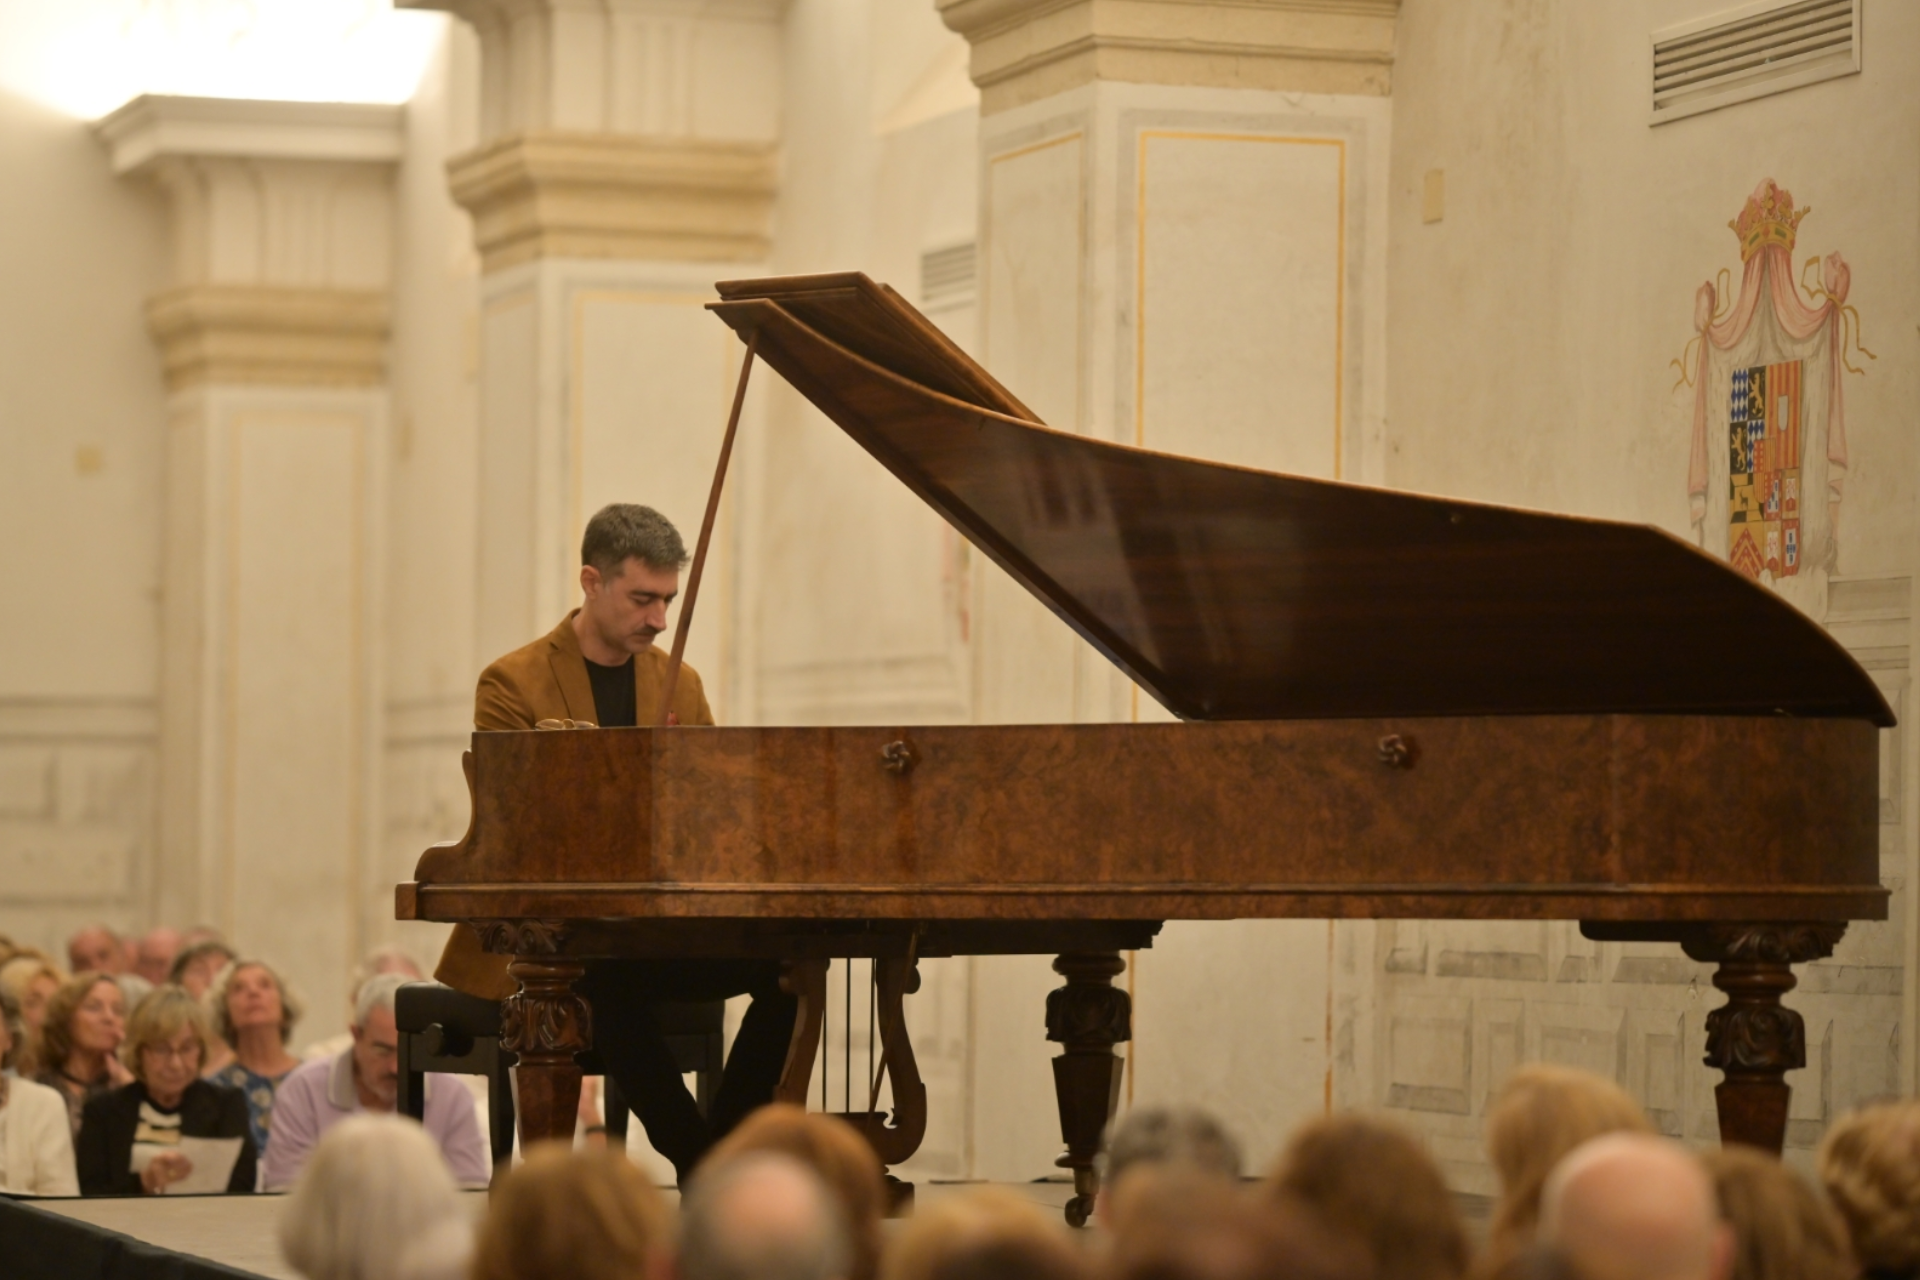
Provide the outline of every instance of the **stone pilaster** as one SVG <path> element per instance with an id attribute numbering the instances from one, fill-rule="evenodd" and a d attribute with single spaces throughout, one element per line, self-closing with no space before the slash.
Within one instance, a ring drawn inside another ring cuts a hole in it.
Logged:
<path id="1" fill-rule="evenodd" d="M 172 285 L 148 301 L 148 326 L 161 355 L 168 389 L 161 749 L 160 919 L 217 924 L 242 949 L 283 963 L 329 1023 L 345 1002 L 344 978 L 370 932 L 365 914 L 377 827 L 380 572 L 393 169 L 401 150 L 400 108 L 144 96 L 96 126 L 117 174 L 158 184 L 167 194 L 174 247 Z"/>
<path id="2" fill-rule="evenodd" d="M 984 363 L 1052 426 L 1120 443 L 1295 474 L 1362 481 L 1377 478 L 1384 381 L 1387 153 L 1397 0 L 937 0 L 942 19 L 971 43 L 971 76 L 980 88 L 977 348 Z M 1367 972 L 1352 959 L 1370 953 L 1371 924 L 1286 921 L 1171 927 L 1128 971 L 1141 995 L 1126 1094 L 1139 1103 L 1207 1095 L 1219 1061 L 1261 1061 L 1262 1102 L 1237 1116 L 1253 1146 L 1278 1144 L 1296 1119 L 1349 1101 L 1366 1104 Z M 1158 720 L 1167 715 L 1004 575 L 984 565 L 977 574 L 972 613 L 974 717 L 980 722 Z M 1251 1012 L 1218 974 L 1284 971 L 1289 980 Z"/>
<path id="3" fill-rule="evenodd" d="M 482 260 L 480 532 L 476 638 L 483 657 L 504 652 L 547 630 L 578 599 L 578 544 L 584 520 L 607 501 L 638 501 L 661 509 L 692 539 L 701 516 L 739 354 L 738 343 L 703 311 L 715 280 L 764 272 L 777 171 L 783 0 L 609 0 L 589 6 L 558 0 L 409 0 L 413 7 L 443 9 L 472 24 L 481 45 L 481 141 L 449 164 L 450 193 L 471 215 Z M 724 509 L 689 655 L 722 713 L 730 690 L 731 506 Z"/>
<path id="4" fill-rule="evenodd" d="M 988 115 L 1097 82 L 1380 96 L 1389 93 L 1394 34 L 1399 0 L 1262 0 L 1224 4 L 1215 0 L 935 0 L 944 22 L 972 44 L 971 76 L 982 91 L 982 112 Z"/>

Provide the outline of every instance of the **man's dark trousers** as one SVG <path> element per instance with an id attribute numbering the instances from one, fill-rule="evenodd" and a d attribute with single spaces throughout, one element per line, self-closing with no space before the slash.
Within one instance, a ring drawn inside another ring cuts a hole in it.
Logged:
<path id="1" fill-rule="evenodd" d="M 780 989 L 778 960 L 603 960 L 592 962 L 578 988 L 592 1006 L 594 1050 L 640 1120 L 653 1147 L 674 1165 L 684 1187 L 703 1154 L 750 1112 L 770 1102 L 783 1070 L 797 1014 L 798 1000 Z M 722 1081 L 707 1116 L 702 1117 L 654 1016 L 653 1004 L 720 1000 L 741 995 L 752 997 L 725 1065 Z"/>

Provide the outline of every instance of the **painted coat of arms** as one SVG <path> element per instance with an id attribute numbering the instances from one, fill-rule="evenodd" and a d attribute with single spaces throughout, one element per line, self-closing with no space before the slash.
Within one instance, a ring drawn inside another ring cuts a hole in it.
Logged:
<path id="1" fill-rule="evenodd" d="M 1848 465 L 1842 375 L 1864 372 L 1849 360 L 1853 352 L 1873 358 L 1859 343 L 1859 313 L 1847 303 L 1851 270 L 1838 252 L 1807 259 L 1796 281 L 1793 256 L 1799 225 L 1812 210 L 1794 207 L 1792 196 L 1770 179 L 1762 182 L 1730 227 L 1740 240 L 1742 276 L 1735 294 L 1727 271 L 1696 291 L 1694 338 L 1675 365 L 1695 392 L 1689 482 L 1691 516 L 1698 541 L 1752 579 L 1766 579 L 1817 616 L 1823 611 L 1825 580 L 1837 561 L 1838 519 Z"/>

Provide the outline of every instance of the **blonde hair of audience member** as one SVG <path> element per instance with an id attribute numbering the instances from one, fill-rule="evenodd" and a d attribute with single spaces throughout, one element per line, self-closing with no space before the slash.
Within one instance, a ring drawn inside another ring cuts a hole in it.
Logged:
<path id="1" fill-rule="evenodd" d="M 39 953 L 23 952 L 0 967 L 0 987 L 18 1000 L 26 1038 L 15 1048 L 15 1068 L 19 1075 L 30 1076 L 42 1066 L 41 1031 L 50 999 L 67 979 L 52 961 Z"/>
<path id="2" fill-rule="evenodd" d="M 121 1058 L 133 1077 L 144 1085 L 151 1085 L 145 1065 L 145 1052 L 150 1049 L 161 1050 L 190 1031 L 197 1046 L 199 1062 L 204 1063 L 212 1044 L 212 1033 L 207 1014 L 201 1003 L 180 987 L 169 985 L 158 988 L 135 1007 L 127 1023 L 125 1035 L 120 1047 Z"/>
<path id="3" fill-rule="evenodd" d="M 116 1055 L 126 1036 L 125 998 L 111 976 L 89 970 L 73 977 L 54 992 L 47 1002 L 41 1033 L 39 1064 L 42 1073 L 56 1073 L 76 1085 L 89 1085 L 104 1075 L 118 1084 L 131 1081 Z"/>
<path id="4" fill-rule="evenodd" d="M 1486 1147 L 1500 1181 L 1500 1195 L 1495 1205 L 1478 1271 L 1490 1273 L 1533 1240 L 1537 1226 L 1542 1188 L 1552 1170 L 1567 1154 L 1588 1140 L 1611 1132 L 1653 1133 L 1653 1128 L 1639 1105 L 1615 1083 L 1593 1073 L 1551 1064 L 1528 1064 L 1511 1073 L 1487 1114 Z"/>
<path id="5" fill-rule="evenodd" d="M 242 1043 L 248 1032 L 272 1035 L 271 1046 L 282 1060 L 275 1071 L 259 1070 L 259 1074 L 276 1076 L 299 1062 L 286 1051 L 295 1027 L 305 1012 L 304 1002 L 275 967 L 259 959 L 239 959 L 223 969 L 206 996 L 213 1034 L 237 1051 L 243 1063 L 258 1070 Z M 250 1010 L 277 1011 L 277 1016 L 256 1024 L 250 1012 L 243 1013 L 237 1025 L 233 1005 L 237 998 Z"/>
<path id="6" fill-rule="evenodd" d="M 1701 1157 L 1715 1188 L 1720 1215 L 1733 1228 L 1734 1246 L 1731 1280 L 1848 1280 L 1856 1273 L 1842 1220 L 1822 1195 L 1777 1158 L 1753 1148 L 1735 1145 L 1704 1152 Z"/>
<path id="7" fill-rule="evenodd" d="M 1115 1235 L 1111 1273 L 1120 1280 L 1373 1280 L 1372 1259 L 1364 1244 L 1322 1223 L 1292 1196 L 1268 1188 L 1255 1192 L 1222 1185 L 1218 1177 L 1197 1176 L 1191 1169 L 1155 1170 L 1153 1196 L 1140 1200 Z"/>
<path id="8" fill-rule="evenodd" d="M 853 1252 L 834 1193 L 812 1168 L 784 1152 L 759 1150 L 701 1166 L 683 1199 L 677 1271 L 679 1280 L 844 1280 L 853 1264 Z"/>
<path id="9" fill-rule="evenodd" d="M 883 1170 L 872 1148 L 850 1124 L 789 1104 L 771 1104 L 754 1111 L 712 1149 L 701 1163 L 702 1170 L 752 1152 L 778 1152 L 792 1157 L 815 1171 L 839 1202 L 854 1256 L 848 1280 L 871 1280 L 878 1270 L 886 1197 Z"/>
<path id="10" fill-rule="evenodd" d="M 1899 1101 L 1867 1106 L 1843 1116 L 1829 1128 L 1815 1160 L 1819 1179 L 1846 1226 L 1854 1255 L 1862 1270 L 1905 1275 L 1920 1275 L 1920 1101 Z"/>
<path id="11" fill-rule="evenodd" d="M 473 1234 L 452 1176 L 433 1138 L 415 1122 L 391 1115 L 361 1114 L 344 1118 L 323 1136 L 298 1176 L 279 1220 L 278 1237 L 284 1259 L 309 1280 L 449 1280 L 466 1274 Z"/>
<path id="12" fill-rule="evenodd" d="M 1096 1221 L 1113 1230 L 1125 1216 L 1125 1208 L 1143 1194 L 1128 1187 L 1133 1181 L 1157 1181 L 1157 1173 L 1177 1169 L 1237 1184 L 1243 1172 L 1243 1159 L 1239 1144 L 1216 1118 L 1198 1107 L 1144 1107 L 1133 1110 L 1114 1124 L 1101 1155 L 1101 1189 L 1095 1204 Z"/>
<path id="13" fill-rule="evenodd" d="M 472 1280 L 548 1280 L 549 1276 L 577 1280 L 664 1280 L 671 1272 L 672 1221 L 660 1193 L 623 1153 L 591 1149 L 576 1153 L 560 1142 L 535 1145 L 524 1161 L 498 1182 L 477 1237 Z"/>
<path id="14" fill-rule="evenodd" d="M 1270 1185 L 1296 1199 L 1329 1226 L 1360 1240 L 1374 1254 L 1377 1280 L 1458 1280 L 1466 1271 L 1470 1254 L 1467 1238 L 1443 1176 L 1426 1149 L 1399 1125 L 1377 1117 L 1347 1114 L 1312 1121 L 1295 1130 L 1280 1158 Z"/>
<path id="15" fill-rule="evenodd" d="M 993 1277 L 1073 1280 L 1090 1274 L 1086 1252 L 1069 1239 L 1063 1225 L 1029 1200 L 1001 1188 L 980 1189 L 918 1209 L 886 1253 L 880 1280 L 970 1280 Z"/>
<path id="16" fill-rule="evenodd" d="M 1648 1134 L 1617 1132 L 1595 1138 L 1575 1149 L 1551 1172 L 1542 1191 L 1538 1241 L 1561 1253 L 1577 1272 L 1591 1280 L 1727 1280 L 1732 1266 L 1734 1242 L 1731 1228 L 1721 1220 L 1712 1180 L 1699 1158 L 1676 1142 Z"/>

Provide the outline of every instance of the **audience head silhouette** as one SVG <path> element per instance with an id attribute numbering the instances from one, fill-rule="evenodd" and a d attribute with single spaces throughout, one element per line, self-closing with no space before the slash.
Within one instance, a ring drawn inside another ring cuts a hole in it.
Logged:
<path id="1" fill-rule="evenodd" d="M 395 1116 L 357 1115 L 338 1123 L 321 1139 L 296 1182 L 279 1220 L 279 1241 L 288 1264 L 309 1280 L 448 1280 L 465 1275 L 472 1234 L 455 1185 L 436 1144 L 416 1123 Z"/>
<path id="2" fill-rule="evenodd" d="M 1734 1145 L 1706 1152 L 1701 1156 L 1715 1187 L 1720 1213 L 1732 1229 L 1735 1246 L 1730 1280 L 1848 1280 L 1855 1272 L 1844 1225 L 1829 1202 L 1780 1160 L 1753 1148 Z"/>
<path id="3" fill-rule="evenodd" d="M 1343 1232 L 1365 1245 L 1374 1256 L 1376 1280 L 1457 1280 L 1467 1269 L 1470 1249 L 1451 1194 L 1438 1167 L 1420 1142 L 1398 1125 L 1376 1117 L 1346 1113 L 1309 1122 L 1294 1133 L 1282 1155 L 1271 1186 L 1293 1198 L 1331 1228 Z"/>
<path id="4" fill-rule="evenodd" d="M 1652 1127 L 1638 1104 L 1615 1083 L 1593 1073 L 1551 1064 L 1528 1064 L 1511 1073 L 1488 1112 L 1486 1124 L 1486 1146 L 1500 1184 L 1485 1251 L 1489 1271 L 1497 1268 L 1532 1242 L 1538 1218 L 1541 1194 L 1548 1175 L 1565 1156 L 1588 1140 L 1613 1132 L 1653 1133 Z"/>
<path id="5" fill-rule="evenodd" d="M 575 1152 L 559 1143 L 537 1145 L 522 1163 L 498 1182 L 477 1238 L 471 1280 L 545 1280 L 561 1276 L 573 1280 L 664 1280 L 670 1269 L 672 1229 L 668 1211 L 657 1189 L 622 1153 L 592 1149 Z"/>
<path id="6" fill-rule="evenodd" d="M 1888 1275 L 1920 1276 L 1920 1102 L 1900 1101 L 1863 1108 L 1840 1118 L 1827 1133 L 1816 1158 L 1819 1178 L 1846 1225 L 1857 1262 L 1864 1271 Z"/>
<path id="7" fill-rule="evenodd" d="M 853 1127 L 831 1117 L 788 1104 L 774 1104 L 757 1109 L 714 1147 L 705 1160 L 714 1167 L 751 1152 L 778 1152 L 805 1164 L 825 1183 L 837 1203 L 852 1253 L 849 1274 L 851 1280 L 871 1280 L 878 1270 L 886 1196 L 882 1167 L 870 1144 Z"/>
<path id="8" fill-rule="evenodd" d="M 1167 1177 L 1196 1177 L 1237 1183 L 1244 1165 L 1239 1144 L 1214 1116 L 1196 1107 L 1149 1107 L 1133 1110 L 1110 1132 L 1105 1153 L 1105 1173 L 1095 1211 L 1098 1221 L 1114 1229 L 1136 1201 L 1152 1196 L 1159 1183 Z"/>
<path id="9" fill-rule="evenodd" d="M 1676 1142 L 1642 1133 L 1615 1133 L 1591 1140 L 1567 1156 L 1549 1177 L 1541 1194 L 1540 1241 L 1561 1253 L 1586 1280 L 1728 1280 L 1733 1254 L 1731 1230 L 1720 1220 L 1713 1184 L 1700 1160 Z"/>
<path id="10" fill-rule="evenodd" d="M 825 1182 L 809 1167 L 790 1156 L 772 1151 L 758 1151 L 703 1165 L 683 1202 L 679 1263 L 680 1280 L 843 1280 L 851 1274 L 854 1254 L 839 1206 Z"/>
<path id="11" fill-rule="evenodd" d="M 1287 1194 L 1222 1186 L 1219 1180 L 1176 1171 L 1158 1180 L 1154 1194 L 1134 1205 L 1115 1238 L 1112 1273 L 1119 1280 L 1372 1280 L 1374 1273 L 1369 1253 L 1361 1244 L 1319 1222 L 1305 1206 Z"/>
<path id="12" fill-rule="evenodd" d="M 1026 1199 L 1003 1189 L 987 1188 L 919 1210 L 890 1248 L 882 1280 L 1085 1280 L 1091 1272 L 1086 1252 L 1071 1240 L 1060 1222 Z"/>

